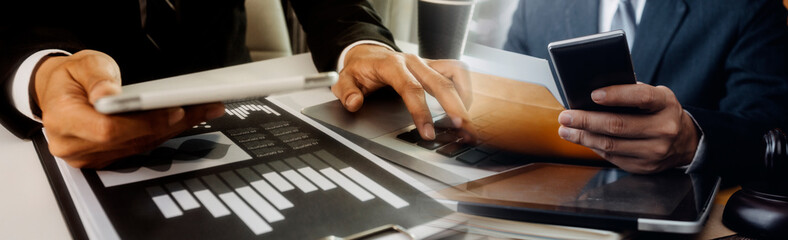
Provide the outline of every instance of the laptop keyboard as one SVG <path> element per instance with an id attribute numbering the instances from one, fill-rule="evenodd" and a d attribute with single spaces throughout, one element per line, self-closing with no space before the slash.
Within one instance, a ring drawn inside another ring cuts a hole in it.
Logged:
<path id="1" fill-rule="evenodd" d="M 436 139 L 432 140 L 425 140 L 421 138 L 417 129 L 413 129 L 409 131 L 398 134 L 397 138 L 404 141 L 453 159 L 465 164 L 479 167 L 484 169 L 496 171 L 502 171 L 514 166 L 518 166 L 524 164 L 518 160 L 519 154 L 503 151 L 485 143 L 489 139 L 494 136 L 488 131 L 494 121 L 499 118 L 491 114 L 487 114 L 474 119 L 474 123 L 479 131 L 479 140 L 475 143 L 469 143 L 463 142 L 463 138 L 457 135 L 458 131 L 446 126 L 451 126 L 450 118 L 443 118 L 435 122 Z"/>

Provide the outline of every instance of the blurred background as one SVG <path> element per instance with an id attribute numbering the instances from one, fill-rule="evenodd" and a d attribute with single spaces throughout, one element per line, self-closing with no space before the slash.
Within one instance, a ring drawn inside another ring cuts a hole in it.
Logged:
<path id="1" fill-rule="evenodd" d="M 518 0 L 477 0 L 469 28 L 468 41 L 498 48 L 503 46 L 508 29 L 511 24 L 511 17 L 516 7 Z M 368 0 L 381 17 L 383 22 L 392 32 L 396 40 L 417 43 L 417 0 Z M 305 37 L 291 8 L 288 0 L 280 0 L 284 8 L 288 31 L 290 35 L 290 44 L 292 48 L 292 53 L 296 54 L 308 51 L 305 42 Z M 250 1 L 273 1 L 271 0 L 246 0 Z"/>
<path id="2" fill-rule="evenodd" d="M 259 60 L 308 52 L 305 40 L 305 36 L 292 9 L 289 4 L 289 0 L 247 0 L 247 13 L 249 20 L 247 40 L 254 60 Z M 502 48 L 511 22 L 511 18 L 519 0 L 477 0 L 469 28 L 468 41 L 496 48 Z M 417 43 L 417 0 L 368 0 L 379 14 L 383 22 L 392 32 L 396 40 Z M 284 35 L 280 38 L 271 40 L 271 34 Z M 783 0 L 784 5 L 788 8 L 788 0 Z M 270 29 L 263 32 L 254 29 Z M 279 20 L 266 16 L 276 16 Z"/>

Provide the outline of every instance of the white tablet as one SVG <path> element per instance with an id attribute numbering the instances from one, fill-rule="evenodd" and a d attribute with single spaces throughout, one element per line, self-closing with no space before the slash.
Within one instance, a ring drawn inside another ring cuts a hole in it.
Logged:
<path id="1" fill-rule="evenodd" d="M 230 100 L 265 96 L 277 93 L 330 86 L 337 81 L 339 75 L 335 72 L 326 72 L 317 74 L 264 79 L 253 76 L 235 76 L 223 74 L 217 71 L 206 71 L 167 78 L 135 84 L 123 86 L 121 94 L 100 98 L 93 106 L 99 113 L 110 114 L 182 106 Z"/>

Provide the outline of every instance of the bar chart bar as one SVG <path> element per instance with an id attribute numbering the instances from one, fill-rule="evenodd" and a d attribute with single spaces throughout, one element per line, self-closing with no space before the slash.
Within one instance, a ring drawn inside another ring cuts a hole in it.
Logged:
<path id="1" fill-rule="evenodd" d="M 180 183 L 175 182 L 164 185 L 167 189 L 175 199 L 180 206 L 184 211 L 199 208 L 200 204 L 197 201 Z"/>
<path id="2" fill-rule="evenodd" d="M 280 193 L 264 180 L 254 173 L 251 169 L 247 168 L 243 168 L 235 171 L 248 182 L 254 188 L 278 209 L 281 210 L 293 207 L 293 204 L 284 197 Z"/>
<path id="3" fill-rule="evenodd" d="M 333 167 L 339 169 L 344 174 L 357 183 L 394 207 L 398 209 L 409 205 L 407 202 L 377 183 L 340 160 L 331 154 L 324 150 L 314 152 L 317 156 Z"/>
<path id="4" fill-rule="evenodd" d="M 159 186 L 150 187 L 146 188 L 147 192 L 149 193 L 153 201 L 165 218 L 170 218 L 180 216 L 183 214 L 179 207 L 175 203 L 171 197 Z"/>
<path id="5" fill-rule="evenodd" d="M 284 160 L 284 161 L 294 168 L 300 173 L 306 177 L 313 182 L 324 191 L 329 190 L 336 188 L 336 185 L 321 175 L 316 171 L 298 159 L 296 158 L 288 158 Z"/>
<path id="6" fill-rule="evenodd" d="M 274 222 L 284 220 L 285 217 L 280 213 L 270 204 L 266 201 L 234 173 L 230 171 L 220 173 L 221 178 L 225 180 L 235 191 L 264 218 L 269 222 Z"/>
<path id="7" fill-rule="evenodd" d="M 295 171 L 293 170 L 281 161 L 275 161 L 268 164 L 272 167 L 272 168 L 279 172 L 286 178 L 291 182 L 304 193 L 308 193 L 317 190 L 317 187 L 312 184 L 307 180 Z"/>
<path id="8" fill-rule="evenodd" d="M 259 164 L 252 167 L 261 174 L 261 176 L 270 182 L 275 187 L 281 192 L 289 191 L 294 189 L 294 186 L 292 185 L 269 167 L 264 164 Z"/>
<path id="9" fill-rule="evenodd" d="M 215 175 L 209 175 L 201 177 L 212 191 L 217 193 L 219 197 L 240 219 L 254 234 L 258 235 L 272 231 L 272 228 L 234 192 L 228 187 Z"/>
<path id="10" fill-rule="evenodd" d="M 197 179 L 193 178 L 185 181 L 185 183 L 195 196 L 202 204 L 211 213 L 214 218 L 230 215 L 230 211 L 220 202 L 216 196 L 212 193 Z"/>

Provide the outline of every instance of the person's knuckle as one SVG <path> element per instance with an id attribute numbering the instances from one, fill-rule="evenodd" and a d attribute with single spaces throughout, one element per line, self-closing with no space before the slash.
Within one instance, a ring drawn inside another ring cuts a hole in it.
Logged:
<path id="1" fill-rule="evenodd" d="M 67 147 L 60 141 L 56 140 L 52 140 L 50 143 L 49 148 L 50 153 L 54 156 L 56 156 L 64 159 L 69 158 L 75 154 L 76 150 L 72 148 Z"/>
<path id="2" fill-rule="evenodd" d="M 660 85 L 656 86 L 656 89 L 660 92 L 667 94 L 672 94 L 672 90 L 671 90 L 667 87 L 663 85 Z"/>
<path id="3" fill-rule="evenodd" d="M 82 64 L 89 66 L 97 66 L 104 63 L 104 59 L 103 56 L 97 53 L 93 52 L 89 53 L 88 53 L 80 55 L 78 59 L 79 63 Z"/>
<path id="4" fill-rule="evenodd" d="M 77 53 L 82 57 L 89 57 L 99 59 L 104 59 L 109 58 L 109 55 L 100 51 L 93 50 L 89 49 L 87 49 L 79 52 Z"/>
<path id="5" fill-rule="evenodd" d="M 658 163 L 651 161 L 645 163 L 640 165 L 640 172 L 646 174 L 659 172 L 661 170 L 661 166 Z"/>
<path id="6" fill-rule="evenodd" d="M 574 115 L 580 117 L 576 118 L 580 121 L 577 121 L 576 126 L 581 129 L 587 129 L 591 120 L 589 114 L 579 113 L 577 114 Z M 575 124 L 574 121 L 573 124 Z"/>
<path id="7" fill-rule="evenodd" d="M 405 60 L 410 61 L 420 61 L 422 60 L 418 55 L 410 53 L 404 53 L 403 55 Z"/>
<path id="8" fill-rule="evenodd" d="M 81 57 L 76 55 L 72 55 L 74 56 L 67 57 L 67 59 L 61 63 L 60 68 L 56 69 L 58 70 L 65 71 L 68 69 L 72 69 L 79 66 L 81 63 Z"/>
<path id="9" fill-rule="evenodd" d="M 416 105 L 409 105 L 407 106 L 407 110 L 417 125 L 421 123 L 430 122 L 431 120 L 431 116 L 430 112 L 426 107 L 426 105 L 422 105 L 418 104 Z"/>
<path id="10" fill-rule="evenodd" d="M 454 89 L 456 89 L 456 84 L 452 81 L 443 77 L 439 77 L 437 80 L 438 87 L 441 89 L 449 90 Z"/>
<path id="11" fill-rule="evenodd" d="M 657 97 L 657 95 L 656 97 L 657 91 L 654 91 L 646 90 L 644 93 L 640 94 L 641 98 L 640 100 L 642 105 L 650 105 L 654 103 Z"/>
<path id="12" fill-rule="evenodd" d="M 675 122 L 670 121 L 660 125 L 659 129 L 658 127 L 658 134 L 663 137 L 671 138 L 677 136 L 680 130 L 679 129 L 679 124 Z"/>
<path id="13" fill-rule="evenodd" d="M 89 167 L 89 161 L 88 161 L 81 159 L 64 159 L 68 165 L 74 168 L 78 168 L 77 169 Z"/>
<path id="14" fill-rule="evenodd" d="M 89 50 L 85 50 L 80 52 L 81 54 L 75 57 L 72 63 L 80 67 L 89 67 L 95 70 L 99 70 L 104 73 L 112 75 L 119 74 L 119 69 L 112 58 L 108 55 L 104 53 L 97 51 Z"/>
<path id="15" fill-rule="evenodd" d="M 607 153 L 615 151 L 617 147 L 616 141 L 613 139 L 609 137 L 602 137 L 600 140 L 600 150 L 601 150 Z"/>
<path id="16" fill-rule="evenodd" d="M 657 91 L 660 98 L 658 99 L 660 104 L 667 106 L 668 105 L 681 107 L 679 102 L 678 102 L 674 93 L 671 89 L 665 86 L 661 85 L 657 87 L 658 91 Z"/>
<path id="17" fill-rule="evenodd" d="M 386 54 L 383 58 L 384 62 L 386 62 L 386 64 L 396 64 L 400 65 L 404 64 L 407 57 L 407 54 L 399 54 L 393 53 L 395 54 Z"/>
<path id="18" fill-rule="evenodd" d="M 570 134 L 570 141 L 572 141 L 581 145 L 592 147 L 590 140 L 588 138 L 587 132 L 582 130 L 574 130 L 575 134 Z"/>
<path id="19" fill-rule="evenodd" d="M 359 64 L 355 62 L 350 62 L 339 73 L 337 82 L 333 84 L 335 85 L 334 86 L 343 82 L 347 81 L 351 81 L 356 77 L 358 69 L 356 66 Z"/>
<path id="20" fill-rule="evenodd" d="M 407 94 L 423 94 L 424 89 L 422 85 L 418 82 L 414 81 L 406 80 L 401 83 L 401 89 Z"/>
<path id="21" fill-rule="evenodd" d="M 655 144 L 652 148 L 654 159 L 663 159 L 667 158 L 670 154 L 670 146 L 666 144 Z"/>
<path id="22" fill-rule="evenodd" d="M 613 115 L 609 118 L 607 118 L 607 128 L 609 133 L 613 135 L 619 135 L 625 133 L 626 129 L 626 122 L 621 115 Z"/>
<path id="23" fill-rule="evenodd" d="M 342 88 L 337 85 L 339 84 L 335 84 L 331 86 L 330 85 L 330 89 L 335 96 L 341 99 L 342 99 L 343 92 L 345 92 L 345 89 Z"/>

